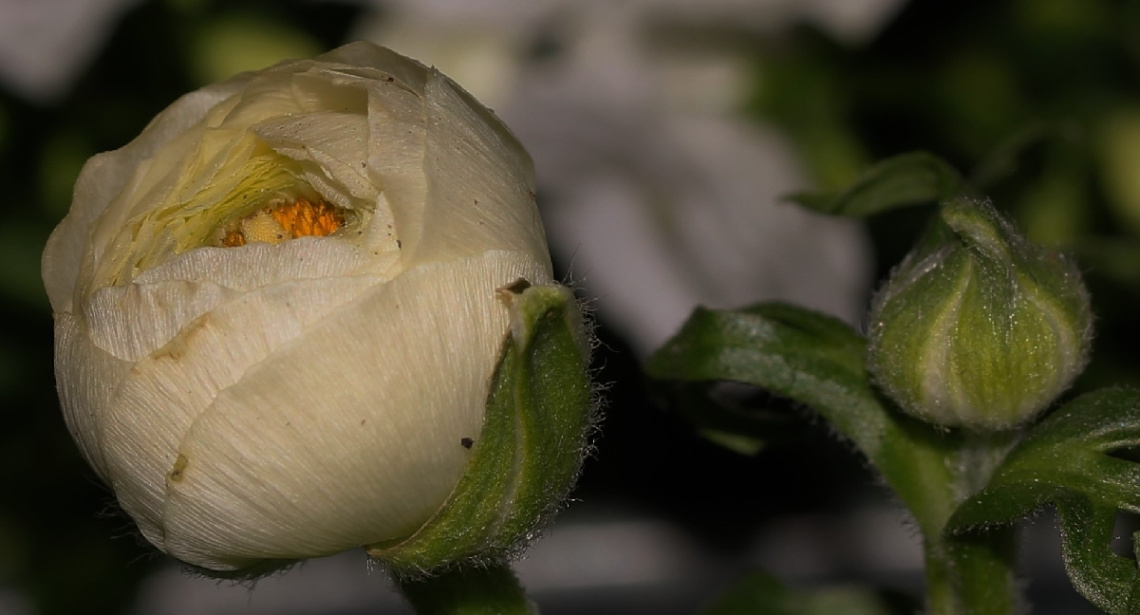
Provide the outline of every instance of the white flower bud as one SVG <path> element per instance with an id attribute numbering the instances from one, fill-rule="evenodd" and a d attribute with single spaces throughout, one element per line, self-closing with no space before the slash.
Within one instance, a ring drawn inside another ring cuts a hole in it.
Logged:
<path id="1" fill-rule="evenodd" d="M 80 174 L 70 212 L 51 236 L 43 256 L 43 275 L 56 321 L 56 376 L 65 419 L 84 455 L 151 543 L 188 564 L 228 571 L 268 560 L 303 558 L 408 537 L 439 510 L 463 474 L 482 425 L 489 388 L 512 316 L 496 290 L 525 278 L 532 286 L 553 284 L 549 255 L 534 199 L 531 159 L 498 119 L 442 74 L 385 49 L 357 42 L 311 60 L 286 62 L 187 94 L 164 111 L 129 145 L 91 158 Z"/>

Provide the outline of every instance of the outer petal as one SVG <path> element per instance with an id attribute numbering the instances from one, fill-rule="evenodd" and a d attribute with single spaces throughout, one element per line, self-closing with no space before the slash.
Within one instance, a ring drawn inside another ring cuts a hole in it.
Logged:
<path id="1" fill-rule="evenodd" d="M 235 293 L 219 285 L 207 282 L 166 281 L 154 284 L 117 286 L 100 289 L 84 305 L 88 334 L 96 347 L 119 359 L 136 362 L 166 344 L 187 324 L 231 298 Z"/>
<path id="2" fill-rule="evenodd" d="M 77 443 L 84 457 L 102 479 L 108 481 L 107 465 L 104 456 L 99 427 L 103 413 L 108 407 L 114 391 L 131 367 L 131 363 L 113 356 L 95 346 L 89 338 L 82 318 L 69 313 L 56 313 L 55 318 L 55 368 L 58 392 L 65 421 L 72 436 Z"/>
<path id="3" fill-rule="evenodd" d="M 491 376 L 508 326 L 508 312 L 496 296 L 496 289 L 523 277 L 537 283 L 549 283 L 549 270 L 525 253 L 490 252 L 479 257 L 418 267 L 360 297 L 254 368 L 219 395 L 208 411 L 196 420 L 182 442 L 177 470 L 168 480 L 165 512 L 166 550 L 184 561 L 212 568 L 236 568 L 260 558 L 294 558 L 328 554 L 351 547 L 406 535 L 424 523 L 447 497 L 461 475 L 469 454 L 460 439 L 479 433 Z"/>
<path id="4" fill-rule="evenodd" d="M 486 250 L 517 250 L 548 258 L 548 250 L 540 218 L 535 204 L 533 169 L 531 160 L 517 140 L 496 117 L 451 81 L 437 72 L 432 72 L 426 87 L 427 129 L 422 171 L 427 183 L 426 199 L 423 203 L 392 200 L 393 213 L 405 242 L 412 249 L 404 255 L 410 263 L 427 263 L 474 255 Z"/>
<path id="5" fill-rule="evenodd" d="M 161 548 L 164 539 L 161 522 L 166 476 L 176 462 L 178 445 L 193 422 L 211 405 L 219 393 L 239 381 L 249 370 L 304 333 L 308 328 L 370 288 L 383 283 L 378 278 L 352 277 L 287 282 L 246 293 L 187 323 L 171 341 L 136 363 L 111 397 L 101 404 L 97 430 L 109 477 L 121 505 L 135 519 L 146 537 Z M 134 311 L 121 312 L 122 320 L 132 322 L 136 318 Z"/>
<path id="6" fill-rule="evenodd" d="M 340 277 L 359 274 L 388 279 L 395 275 L 398 250 L 393 241 L 387 241 L 391 249 L 385 251 L 378 248 L 367 250 L 351 242 L 310 238 L 301 238 L 274 246 L 256 243 L 236 249 L 207 247 L 193 250 L 173 258 L 161 266 L 144 272 L 134 281 L 139 284 L 153 284 L 164 281 L 177 280 L 196 282 L 206 280 L 233 290 L 246 291 L 289 281 Z M 392 231 L 379 221 L 380 228 L 373 229 L 378 236 L 373 243 L 380 244 L 392 237 Z"/>
<path id="7" fill-rule="evenodd" d="M 429 73 L 435 72 L 419 62 L 406 57 L 389 49 L 365 42 L 356 42 L 345 45 L 319 57 L 318 59 L 343 64 L 347 73 L 359 73 L 362 67 L 370 67 L 383 71 L 415 92 L 422 93 Z"/>

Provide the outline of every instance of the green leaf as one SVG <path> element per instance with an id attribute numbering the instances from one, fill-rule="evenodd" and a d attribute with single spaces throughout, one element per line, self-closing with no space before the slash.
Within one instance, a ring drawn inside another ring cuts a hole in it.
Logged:
<path id="1" fill-rule="evenodd" d="M 874 592 L 860 587 L 838 586 L 809 591 L 787 588 L 774 578 L 766 574 L 754 573 L 741 580 L 703 612 L 707 615 L 832 615 L 836 614 L 853 615 L 889 615 L 892 611 L 883 599 Z"/>
<path id="2" fill-rule="evenodd" d="M 560 286 L 531 286 L 521 283 L 500 292 L 512 309 L 512 323 L 491 388 L 483 427 L 478 438 L 461 443 L 473 450 L 465 475 L 442 509 L 416 534 L 404 540 L 368 546 L 369 554 L 384 561 L 397 575 L 416 577 L 459 562 L 499 562 L 522 548 L 563 503 L 576 480 L 585 451 L 594 407 L 586 360 L 585 338 L 577 305 L 570 292 Z"/>
<path id="3" fill-rule="evenodd" d="M 1049 503 L 1056 505 L 1062 540 L 1062 552 L 1071 581 L 1086 598 L 1108 613 L 1140 613 L 1140 574 L 1134 560 L 1116 555 L 1110 548 L 1117 511 L 1140 512 L 1140 464 L 1112 455 L 1122 450 L 1140 448 L 1140 391 L 1128 389 L 1109 389 L 1086 394 L 1060 408 L 1032 429 L 1028 436 L 1010 452 L 983 490 L 966 500 L 953 515 L 946 529 L 961 532 L 977 526 L 1014 522 Z"/>
<path id="4" fill-rule="evenodd" d="M 865 340 L 840 320 L 783 303 L 767 303 L 736 311 L 714 311 L 698 307 L 679 333 L 650 358 L 645 368 L 649 376 L 672 387 L 679 383 L 699 385 L 717 381 L 738 382 L 757 386 L 806 406 L 823 416 L 835 430 L 857 445 L 909 507 L 924 531 L 938 533 L 954 506 L 950 458 L 958 440 L 886 407 L 870 386 L 864 364 Z"/>
<path id="5" fill-rule="evenodd" d="M 862 218 L 904 207 L 936 202 L 948 199 L 958 194 L 961 188 L 961 179 L 957 171 L 944 160 L 927 152 L 912 152 L 883 160 L 866 170 L 851 186 L 838 193 L 799 193 L 788 196 L 789 200 L 821 213 Z"/>

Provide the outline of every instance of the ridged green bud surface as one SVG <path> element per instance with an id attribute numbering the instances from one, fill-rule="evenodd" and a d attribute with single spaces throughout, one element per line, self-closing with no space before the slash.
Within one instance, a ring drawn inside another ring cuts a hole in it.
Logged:
<path id="1" fill-rule="evenodd" d="M 935 424 L 979 430 L 1000 430 L 1015 427 L 1038 414 L 1072 383 L 1087 361 L 1092 319 L 1088 296 L 1076 265 L 1060 253 L 1030 243 L 987 202 L 959 199 L 943 205 L 933 226 L 896 270 L 874 300 L 871 316 L 868 366 L 877 383 L 907 413 Z"/>

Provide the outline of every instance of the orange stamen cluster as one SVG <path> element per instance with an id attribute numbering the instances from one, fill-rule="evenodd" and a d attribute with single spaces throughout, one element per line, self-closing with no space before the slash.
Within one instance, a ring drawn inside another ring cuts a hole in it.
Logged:
<path id="1" fill-rule="evenodd" d="M 273 216 L 292 238 L 307 236 L 316 236 L 321 237 L 329 235 L 344 225 L 344 217 L 336 208 L 322 201 L 314 204 L 305 199 L 300 199 L 291 204 L 280 206 L 272 211 Z"/>
<path id="2" fill-rule="evenodd" d="M 333 233 L 345 224 L 344 216 L 339 209 L 320 200 L 315 204 L 304 198 L 300 198 L 293 203 L 281 205 L 275 208 L 264 208 L 245 219 L 248 220 L 268 214 L 282 229 L 279 240 L 292 239 L 308 236 L 324 237 Z M 226 234 L 221 243 L 226 247 L 238 247 L 247 243 L 244 219 L 242 226 Z"/>

